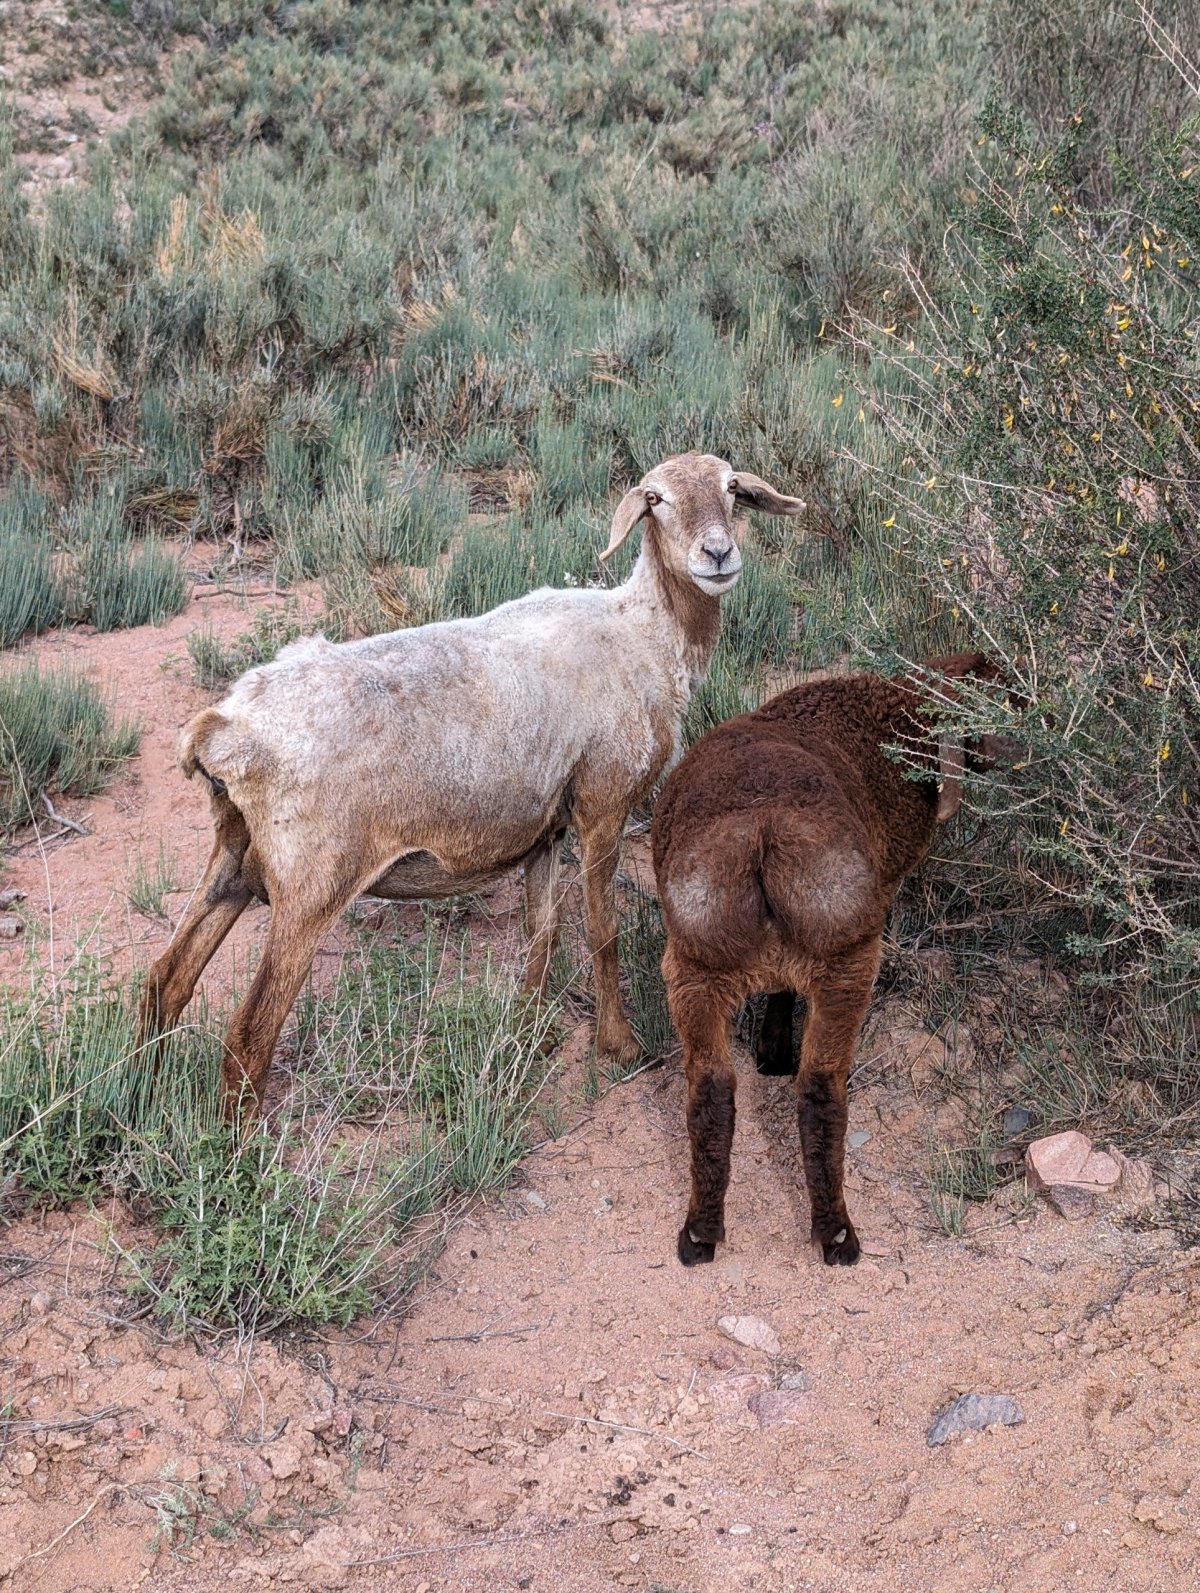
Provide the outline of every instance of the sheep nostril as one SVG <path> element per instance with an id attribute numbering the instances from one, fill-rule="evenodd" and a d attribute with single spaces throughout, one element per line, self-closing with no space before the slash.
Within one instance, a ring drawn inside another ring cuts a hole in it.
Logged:
<path id="1" fill-rule="evenodd" d="M 732 546 L 720 550 L 704 545 L 703 551 L 713 562 L 719 571 L 732 552 Z"/>

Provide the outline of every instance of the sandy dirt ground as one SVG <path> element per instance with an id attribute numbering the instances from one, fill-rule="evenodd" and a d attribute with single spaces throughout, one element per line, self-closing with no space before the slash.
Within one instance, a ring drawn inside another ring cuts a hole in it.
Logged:
<path id="1" fill-rule="evenodd" d="M 920 1056 L 936 1043 L 895 999 L 880 1002 L 863 1042 L 852 1104 L 849 1199 L 867 1254 L 855 1270 L 826 1270 L 809 1250 L 790 1081 L 761 1079 L 743 1054 L 728 1239 L 713 1266 L 685 1271 L 673 1255 L 688 1184 L 683 1082 L 677 1064 L 646 1072 L 578 1111 L 570 1131 L 531 1155 L 514 1187 L 460 1216 L 407 1314 L 333 1332 L 244 1341 L 162 1336 L 134 1315 L 116 1247 L 154 1242 L 123 1207 L 7 1216 L 0 1232 L 0 1579 L 16 1590 L 123 1589 L 141 1584 L 202 1593 L 238 1585 L 435 1589 L 645 1590 L 650 1593 L 809 1589 L 827 1593 L 1089 1593 L 1200 1588 L 1200 1264 L 1171 1231 L 1112 1209 L 1071 1224 L 1010 1188 L 973 1210 L 965 1238 L 945 1238 L 930 1216 L 925 1183 L 932 1136 L 952 1134 L 959 1106 L 942 1098 Z M 129 908 L 130 867 L 164 847 L 180 866 L 175 918 L 208 849 L 206 801 L 172 767 L 176 726 L 206 701 L 185 652 L 187 632 L 206 623 L 225 639 L 249 628 L 252 606 L 229 594 L 198 598 L 171 624 L 97 638 L 82 630 L 38 639 L 29 652 L 89 669 L 145 730 L 141 752 L 105 795 L 56 803 L 91 832 L 23 847 L 8 864 L 43 959 L 99 923 L 120 967 L 142 966 L 165 942 L 170 927 Z M 931 1418 L 962 1392 L 1007 1392 L 1021 1403 L 1024 1422 L 928 1447 Z M 265 929 L 265 909 L 248 912 L 211 972 L 216 999 Z M 760 1317 L 778 1338 L 777 1354 L 742 1346 L 717 1327 L 726 1316 Z M 21 946 L 7 942 L 0 977 L 20 977 Z"/>

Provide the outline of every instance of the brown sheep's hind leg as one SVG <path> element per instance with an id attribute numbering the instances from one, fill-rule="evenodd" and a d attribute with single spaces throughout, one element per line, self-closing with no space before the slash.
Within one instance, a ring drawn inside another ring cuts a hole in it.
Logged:
<path id="1" fill-rule="evenodd" d="M 793 1042 L 793 1017 L 796 1005 L 796 996 L 792 991 L 787 990 L 769 995 L 755 1042 L 755 1059 L 758 1072 L 766 1076 L 795 1076 L 798 1064 Z"/>
<path id="2" fill-rule="evenodd" d="M 867 984 L 818 989 L 812 993 L 802 1046 L 798 1086 L 799 1128 L 812 1215 L 812 1240 L 820 1246 L 826 1265 L 853 1265 L 860 1257 L 860 1244 L 846 1207 L 843 1188 L 845 1141 L 848 1113 L 847 1084 L 857 1036 L 870 999 L 871 980 Z"/>
<path id="3" fill-rule="evenodd" d="M 716 1245 L 725 1239 L 724 1206 L 730 1173 L 730 1160 L 735 1121 L 736 1078 L 730 1051 L 730 1027 L 737 999 L 709 975 L 681 968 L 669 947 L 664 962 L 671 1015 L 682 1042 L 688 1089 L 687 1121 L 691 1151 L 691 1192 L 686 1220 L 678 1235 L 677 1254 L 685 1267 L 713 1261 Z"/>

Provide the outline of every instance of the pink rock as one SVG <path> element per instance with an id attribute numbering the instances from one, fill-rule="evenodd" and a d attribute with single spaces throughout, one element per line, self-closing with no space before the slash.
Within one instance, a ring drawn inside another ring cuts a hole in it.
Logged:
<path id="1" fill-rule="evenodd" d="M 1092 1193 L 1103 1194 L 1112 1189 L 1120 1180 L 1121 1170 L 1115 1158 L 1105 1152 L 1095 1150 L 1086 1136 L 1076 1131 L 1068 1131 L 1036 1140 L 1026 1150 L 1026 1167 L 1029 1184 L 1036 1189 L 1070 1186 Z"/>
<path id="2" fill-rule="evenodd" d="M 757 1417 L 760 1429 L 764 1429 L 778 1425 L 791 1425 L 800 1423 L 812 1414 L 816 1396 L 804 1391 L 781 1389 L 768 1389 L 752 1395 L 748 1403 L 750 1409 Z"/>

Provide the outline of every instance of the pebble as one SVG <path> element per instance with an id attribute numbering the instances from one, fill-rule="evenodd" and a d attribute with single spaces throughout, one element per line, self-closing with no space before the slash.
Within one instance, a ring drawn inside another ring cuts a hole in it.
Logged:
<path id="1" fill-rule="evenodd" d="M 750 1525 L 742 1523 L 734 1523 L 728 1529 L 729 1535 L 734 1536 L 742 1536 L 749 1535 L 752 1530 Z"/>
<path id="2" fill-rule="evenodd" d="M 871 1136 L 869 1132 L 864 1130 L 858 1130 L 849 1134 L 847 1143 L 850 1149 L 857 1149 L 867 1144 L 870 1140 Z"/>
<path id="3" fill-rule="evenodd" d="M 1026 1132 L 1030 1125 L 1032 1118 L 1032 1114 L 1028 1108 L 1017 1106 L 1008 1109 L 1004 1114 L 1002 1126 L 1003 1137 L 1007 1140 L 1015 1139 Z"/>
<path id="4" fill-rule="evenodd" d="M 763 1390 L 752 1395 L 748 1401 L 748 1407 L 757 1418 L 761 1431 L 775 1426 L 798 1424 L 811 1414 L 813 1398 L 810 1394 L 799 1390 Z"/>
<path id="5" fill-rule="evenodd" d="M 23 920 L 14 915 L 7 914 L 0 917 L 0 938 L 15 939 L 23 932 L 24 926 Z"/>
<path id="6" fill-rule="evenodd" d="M 29 1308 L 33 1315 L 43 1317 L 49 1314 L 53 1306 L 53 1297 L 48 1291 L 39 1290 L 32 1295 L 29 1302 Z"/>
<path id="7" fill-rule="evenodd" d="M 1067 1221 L 1081 1221 L 1095 1214 L 1096 1207 L 1095 1196 L 1089 1191 L 1070 1184 L 1045 1187 L 1041 1192 L 1048 1205 Z"/>
<path id="8" fill-rule="evenodd" d="M 937 1416 L 927 1432 L 927 1442 L 930 1447 L 941 1445 L 958 1432 L 979 1431 L 996 1424 L 1011 1425 L 1023 1423 L 1025 1419 L 1024 1412 L 1015 1398 L 1006 1394 L 967 1394 L 960 1397 Z"/>
<path id="9" fill-rule="evenodd" d="M 527 1207 L 543 1212 L 548 1209 L 548 1204 L 544 1197 L 535 1191 L 530 1189 L 522 1190 L 521 1199 Z"/>
<path id="10" fill-rule="evenodd" d="M 776 1356 L 782 1351 L 778 1336 L 768 1323 L 756 1316 L 724 1316 L 718 1319 L 717 1327 L 727 1337 L 747 1347 L 760 1350 L 767 1355 Z"/>

